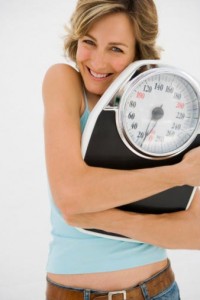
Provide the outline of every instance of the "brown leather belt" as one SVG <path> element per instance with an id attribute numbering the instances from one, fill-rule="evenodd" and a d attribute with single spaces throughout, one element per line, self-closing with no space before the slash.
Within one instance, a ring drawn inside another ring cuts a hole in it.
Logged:
<path id="1" fill-rule="evenodd" d="M 90 293 L 90 300 L 144 300 L 144 298 L 142 290 L 142 286 L 145 285 L 147 289 L 150 298 L 154 297 L 169 287 L 174 281 L 174 274 L 172 270 L 170 264 L 166 268 L 149 279 L 136 286 L 125 290 L 120 291 L 104 292 L 100 292 L 91 290 L 81 290 L 73 289 L 54 283 L 47 279 L 48 284 L 47 289 L 47 300 L 84 300 L 84 296 L 86 293 Z"/>

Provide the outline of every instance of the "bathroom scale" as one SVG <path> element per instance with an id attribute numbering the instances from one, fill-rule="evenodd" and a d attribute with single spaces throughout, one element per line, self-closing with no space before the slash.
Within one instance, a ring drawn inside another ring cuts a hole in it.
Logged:
<path id="1" fill-rule="evenodd" d="M 193 77 L 186 72 L 178 68 L 163 63 L 159 60 L 141 60 L 130 64 L 112 83 L 102 96 L 90 114 L 82 136 L 82 155 L 86 163 L 91 166 L 127 170 L 150 168 L 166 165 L 171 165 L 180 162 L 184 155 L 187 151 L 200 145 L 200 85 Z M 174 187 L 141 200 L 118 207 L 119 209 L 132 212 L 156 214 L 176 212 L 187 209 L 191 203 L 196 187 L 186 186 Z M 77 228 L 83 232 L 116 239 L 132 240 L 128 238 L 117 234 L 91 228 L 91 229 Z"/>

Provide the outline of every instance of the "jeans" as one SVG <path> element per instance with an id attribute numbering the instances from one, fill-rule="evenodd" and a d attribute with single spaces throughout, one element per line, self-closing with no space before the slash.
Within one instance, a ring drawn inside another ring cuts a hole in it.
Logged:
<path id="1" fill-rule="evenodd" d="M 174 282 L 171 286 L 161 293 L 156 296 L 152 298 L 151 299 L 148 295 L 148 292 L 145 285 L 141 286 L 144 297 L 145 300 L 181 300 L 178 286 L 176 282 Z"/>

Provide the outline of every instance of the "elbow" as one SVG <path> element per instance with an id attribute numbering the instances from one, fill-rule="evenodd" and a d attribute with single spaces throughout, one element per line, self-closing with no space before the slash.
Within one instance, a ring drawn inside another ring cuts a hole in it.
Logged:
<path id="1" fill-rule="evenodd" d="M 69 190 L 69 191 L 61 196 L 60 195 L 60 199 L 58 207 L 61 213 L 64 220 L 69 226 L 76 227 L 81 227 L 81 224 L 79 224 L 80 220 L 79 219 L 80 217 L 85 211 L 82 206 L 81 203 L 83 203 L 83 198 L 78 196 L 80 195 L 76 192 L 71 192 L 74 190 Z"/>
<path id="2" fill-rule="evenodd" d="M 59 210 L 65 222 L 69 225 L 74 227 L 75 226 L 74 222 L 74 218 L 77 212 L 77 208 L 75 204 L 76 202 L 74 198 L 76 197 L 70 195 L 72 194 L 70 192 L 66 192 L 64 193 L 55 193 L 53 197 L 54 199 L 55 204 Z"/>
<path id="3" fill-rule="evenodd" d="M 56 190 L 60 192 L 54 192 L 54 193 L 53 197 L 56 205 L 64 218 L 69 225 L 73 225 L 71 223 L 74 215 L 81 214 L 79 213 L 84 213 L 85 211 L 84 203 L 86 202 L 85 199 L 88 196 L 85 196 L 86 192 L 83 188 L 79 186 L 79 187 L 72 185 L 62 189 L 58 189 Z"/>
<path id="4" fill-rule="evenodd" d="M 91 188 L 91 176 L 89 171 L 89 168 L 84 165 L 81 171 L 75 173 L 70 176 L 68 176 L 63 179 L 58 181 L 52 185 L 52 192 L 54 201 L 60 212 L 69 225 L 73 216 L 89 212 L 94 209 L 93 205 L 94 195 L 95 194 Z"/>

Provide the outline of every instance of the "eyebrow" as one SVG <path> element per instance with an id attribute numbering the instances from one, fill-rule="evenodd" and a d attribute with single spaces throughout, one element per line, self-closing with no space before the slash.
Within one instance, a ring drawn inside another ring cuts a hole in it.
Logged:
<path id="1" fill-rule="evenodd" d="M 118 46 L 123 46 L 128 48 L 128 45 L 121 42 L 110 42 L 109 45 Z M 86 34 L 85 37 L 88 37 L 94 40 L 95 42 L 96 40 L 92 35 L 88 34 Z"/>

